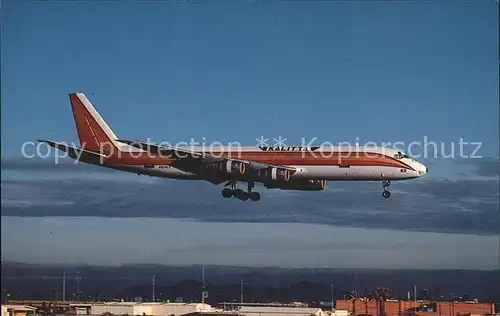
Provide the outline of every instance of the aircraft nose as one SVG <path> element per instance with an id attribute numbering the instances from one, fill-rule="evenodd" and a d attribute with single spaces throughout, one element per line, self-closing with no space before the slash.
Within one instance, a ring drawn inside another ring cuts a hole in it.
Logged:
<path id="1" fill-rule="evenodd" d="M 418 168 L 418 172 L 420 176 L 423 176 L 428 174 L 428 167 L 422 164 L 420 164 L 420 168 Z"/>

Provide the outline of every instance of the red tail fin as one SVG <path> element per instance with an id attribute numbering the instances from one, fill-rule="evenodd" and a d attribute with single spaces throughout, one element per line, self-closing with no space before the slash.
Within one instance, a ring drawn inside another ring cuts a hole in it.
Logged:
<path id="1" fill-rule="evenodd" d="M 96 110 L 92 104 L 83 93 L 70 93 L 69 96 L 76 125 L 78 135 L 81 147 L 88 150 L 100 152 L 107 155 L 114 153 L 118 148 L 116 140 L 117 138 L 111 129 Z"/>

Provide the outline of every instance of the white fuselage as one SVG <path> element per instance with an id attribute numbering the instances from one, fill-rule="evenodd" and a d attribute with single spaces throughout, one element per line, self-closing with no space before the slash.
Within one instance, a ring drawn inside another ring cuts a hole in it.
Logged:
<path id="1" fill-rule="evenodd" d="M 384 148 L 362 147 L 356 149 L 352 148 L 347 149 L 343 147 L 321 147 L 316 150 L 313 157 L 310 153 L 304 153 L 300 151 L 263 151 L 256 147 L 243 147 L 236 150 L 232 148 L 219 148 L 217 154 L 224 155 L 229 155 L 235 158 L 257 163 L 261 162 L 270 163 L 279 160 L 289 160 L 297 163 L 283 165 L 297 170 L 290 178 L 295 179 L 337 181 L 367 181 L 390 180 L 403 180 L 416 178 L 424 175 L 428 172 L 426 166 L 415 160 L 406 156 L 395 158 L 398 154 L 403 155 L 398 149 Z M 197 175 L 177 169 L 170 164 L 140 165 L 114 165 L 113 168 L 145 175 L 177 179 L 198 179 Z M 185 147 L 185 149 L 195 152 L 207 152 L 206 148 L 192 147 Z"/>

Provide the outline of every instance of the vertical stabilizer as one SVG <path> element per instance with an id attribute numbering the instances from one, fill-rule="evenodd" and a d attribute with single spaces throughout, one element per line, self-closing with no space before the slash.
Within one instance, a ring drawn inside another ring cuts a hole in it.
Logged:
<path id="1" fill-rule="evenodd" d="M 70 93 L 69 96 L 76 125 L 78 135 L 81 147 L 88 150 L 101 152 L 107 155 L 113 154 L 117 151 L 141 151 L 136 148 L 126 145 L 117 141 L 117 137 L 108 124 L 107 124 L 88 99 L 84 93 Z"/>

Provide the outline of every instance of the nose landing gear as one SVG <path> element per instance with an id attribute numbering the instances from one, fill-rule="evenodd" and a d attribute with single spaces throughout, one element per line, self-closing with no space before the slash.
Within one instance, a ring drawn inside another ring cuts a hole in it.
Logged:
<path id="1" fill-rule="evenodd" d="M 391 194 L 388 188 L 390 186 L 391 182 L 390 180 L 383 180 L 382 183 L 383 189 L 382 196 L 387 199 L 388 198 L 390 198 Z"/>

